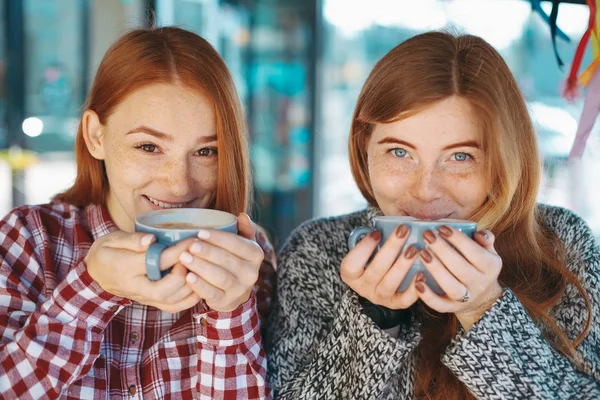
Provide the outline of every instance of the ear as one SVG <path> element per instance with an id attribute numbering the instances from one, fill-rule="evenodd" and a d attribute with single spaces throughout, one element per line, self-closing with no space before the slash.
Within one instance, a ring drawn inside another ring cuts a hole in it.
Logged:
<path id="1" fill-rule="evenodd" d="M 88 109 L 83 114 L 81 123 L 83 136 L 88 150 L 93 157 L 99 160 L 105 160 L 104 132 L 105 128 L 101 123 L 96 112 Z"/>

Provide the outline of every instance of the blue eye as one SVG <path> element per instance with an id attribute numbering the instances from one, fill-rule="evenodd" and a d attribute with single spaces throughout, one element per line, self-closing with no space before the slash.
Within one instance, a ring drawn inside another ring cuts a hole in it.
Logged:
<path id="1" fill-rule="evenodd" d="M 460 152 L 458 153 L 453 154 L 453 159 L 456 161 L 465 161 L 471 157 L 469 154 Z"/>
<path id="2" fill-rule="evenodd" d="M 401 148 L 395 148 L 397 149 L 393 149 L 392 152 L 395 157 L 402 158 L 406 157 L 407 153 L 406 150 L 405 150 Z"/>

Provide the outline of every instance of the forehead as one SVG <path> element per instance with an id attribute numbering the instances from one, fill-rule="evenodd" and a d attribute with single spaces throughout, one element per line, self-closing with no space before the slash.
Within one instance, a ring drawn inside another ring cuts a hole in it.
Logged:
<path id="1" fill-rule="evenodd" d="M 157 124 L 152 128 L 169 130 L 173 128 L 186 130 L 192 127 L 204 126 L 214 130 L 216 124 L 214 108 L 212 101 L 200 91 L 175 84 L 165 84 L 160 83 L 145 86 L 136 90 L 127 96 L 115 109 L 113 113 L 109 118 L 109 123 L 128 125 L 147 124 Z"/>
<path id="2" fill-rule="evenodd" d="M 382 124 L 376 124 L 373 131 L 373 137 L 378 141 L 390 136 L 408 141 L 412 143 L 425 145 L 472 140 L 479 140 L 481 136 L 480 124 L 475 109 L 469 101 L 461 97 L 454 96 L 433 104 L 414 114 L 394 122 Z"/>

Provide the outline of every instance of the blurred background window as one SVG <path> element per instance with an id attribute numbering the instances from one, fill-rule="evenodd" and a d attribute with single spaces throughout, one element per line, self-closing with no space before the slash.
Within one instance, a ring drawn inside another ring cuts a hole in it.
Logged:
<path id="1" fill-rule="evenodd" d="M 245 108 L 252 141 L 251 156 L 255 176 L 256 218 L 274 236 L 277 247 L 304 220 L 354 211 L 366 205 L 351 176 L 347 155 L 347 140 L 351 116 L 359 91 L 374 63 L 399 42 L 426 30 L 443 28 L 482 36 L 501 52 L 518 81 L 534 121 L 545 164 L 540 201 L 567 207 L 581 214 L 600 236 L 600 207 L 593 199 L 600 197 L 600 185 L 593 175 L 600 167 L 600 135 L 597 126 L 592 132 L 582 162 L 566 163 L 582 109 L 583 96 L 570 105 L 560 95 L 560 89 L 589 18 L 585 1 L 572 0 L 560 6 L 557 24 L 571 39 L 570 44 L 558 38 L 558 50 L 566 64 L 561 71 L 554 56 L 549 27 L 525 0 L 146 0 L 0 0 L 0 29 L 5 39 L 0 44 L 0 159 L 0 214 L 5 215 L 12 207 L 25 203 L 43 203 L 72 183 L 75 175 L 73 144 L 84 99 L 103 54 L 114 40 L 132 27 L 177 25 L 202 35 L 217 49 L 229 66 Z M 26 158 L 16 169 L 14 159 L 6 155 L 29 149 L 36 158 Z M 542 5 L 548 14 L 552 3 L 544 0 Z M 591 56 L 587 52 L 583 65 L 589 64 Z"/>

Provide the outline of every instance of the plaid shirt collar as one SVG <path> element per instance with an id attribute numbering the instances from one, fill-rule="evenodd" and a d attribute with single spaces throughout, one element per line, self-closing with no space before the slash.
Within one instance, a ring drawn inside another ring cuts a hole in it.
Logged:
<path id="1" fill-rule="evenodd" d="M 85 219 L 87 222 L 89 231 L 90 231 L 93 237 L 94 241 L 105 235 L 119 230 L 109 214 L 108 210 L 105 206 L 98 204 L 91 204 L 86 206 L 84 210 Z"/>

